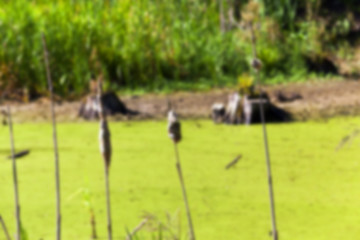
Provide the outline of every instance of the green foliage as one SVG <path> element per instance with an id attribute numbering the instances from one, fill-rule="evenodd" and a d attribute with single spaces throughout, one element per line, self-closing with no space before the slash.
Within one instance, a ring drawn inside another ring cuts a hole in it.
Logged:
<path id="1" fill-rule="evenodd" d="M 281 27 L 289 29 L 293 29 L 295 25 L 296 13 L 298 4 L 302 1 L 300 0 L 262 0 L 264 7 L 264 13 L 266 16 L 270 16 L 277 20 Z"/>
<path id="2" fill-rule="evenodd" d="M 107 85 L 112 90 L 129 89 L 137 91 L 156 90 L 166 91 L 170 88 L 198 89 L 235 84 L 237 75 L 249 72 L 248 63 L 251 57 L 250 39 L 246 37 L 248 29 L 229 28 L 225 33 L 220 31 L 219 7 L 216 1 L 189 1 L 148 0 L 136 1 L 124 0 L 110 1 L 96 0 L 92 1 L 80 0 L 67 1 L 63 0 L 18 0 L 14 1 L 0 0 L 0 86 L 0 90 L 17 88 L 26 89 L 32 94 L 46 92 L 46 84 L 41 41 L 41 32 L 46 35 L 50 57 L 50 62 L 56 93 L 63 96 L 81 95 L 87 91 L 89 80 L 101 74 L 111 82 Z M 257 30 L 259 56 L 263 63 L 262 79 L 268 81 L 273 78 L 284 79 L 306 78 L 308 72 L 304 59 L 308 56 L 325 56 L 328 49 L 340 36 L 344 37 L 351 30 L 351 14 L 343 14 L 345 10 L 328 21 L 326 13 L 334 9 L 333 4 L 315 0 L 302 1 L 298 0 L 262 0 L 255 4 L 259 19 Z M 346 1 L 340 4 L 346 10 L 357 9 L 354 2 Z M 224 0 L 225 12 L 231 9 L 231 3 Z M 247 7 L 246 1 L 240 4 L 240 12 Z"/>
<path id="3" fill-rule="evenodd" d="M 174 81 L 191 82 L 195 84 L 198 78 L 213 79 L 215 85 L 222 76 L 234 76 L 248 67 L 242 56 L 242 47 L 237 43 L 237 39 L 231 34 L 221 34 L 218 28 L 217 6 L 213 3 L 159 0 L 155 1 L 113 1 L 110 7 L 99 1 L 28 1 L 24 0 L 10 1 L 2 0 L 0 11 L 0 26 L 1 44 L 6 47 L 0 49 L 0 66 L 5 66 L 9 73 L 13 73 L 16 85 L 28 87 L 33 91 L 43 92 L 46 88 L 42 48 L 40 38 L 42 31 L 46 35 L 50 57 L 50 63 L 57 93 L 63 95 L 83 93 L 92 74 L 97 75 L 101 72 L 114 83 L 111 87 L 141 88 L 146 87 L 151 89 L 161 88 Z M 0 81 L 5 85 L 9 77 L 2 73 Z"/>

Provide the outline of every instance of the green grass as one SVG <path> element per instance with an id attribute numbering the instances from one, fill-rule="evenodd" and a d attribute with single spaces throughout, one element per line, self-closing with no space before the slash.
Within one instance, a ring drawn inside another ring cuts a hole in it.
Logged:
<path id="1" fill-rule="evenodd" d="M 249 63 L 252 58 L 252 49 L 248 30 L 235 29 L 222 33 L 220 29 L 218 1 L 192 1 L 144 0 L 140 1 L 120 0 L 113 0 L 110 6 L 103 0 L 88 1 L 84 0 L 18 0 L 14 1 L 0 0 L 0 86 L 0 90 L 27 89 L 31 96 L 46 94 L 46 83 L 41 40 L 41 33 L 45 34 L 50 57 L 50 63 L 55 93 L 66 98 L 87 94 L 89 79 L 102 73 L 109 82 L 106 87 L 112 90 L 143 91 L 163 91 L 203 89 L 236 84 L 236 79 L 239 75 L 250 72 Z M 257 53 L 264 66 L 261 72 L 263 81 L 270 83 L 304 81 L 314 76 L 323 77 L 321 73 L 311 73 L 306 62 L 308 57 L 317 58 L 335 54 L 325 49 L 338 49 L 331 44 L 327 46 L 325 39 L 329 38 L 318 21 L 307 18 L 293 19 L 288 13 L 297 11 L 290 0 L 272 1 L 260 0 L 260 27 L 257 31 Z M 286 30 L 284 22 L 292 25 L 294 30 Z M 225 12 L 231 9 L 226 0 Z"/>
<path id="2" fill-rule="evenodd" d="M 11 2 L 0 0 L 0 28 L 0 44 L 7 47 L 0 48 L 0 84 L 28 88 L 30 92 L 44 92 L 46 86 L 41 39 L 42 31 L 46 35 L 55 90 L 60 95 L 64 96 L 84 94 L 92 74 L 97 76 L 101 71 L 111 82 L 108 87 L 114 90 L 122 88 L 136 89 L 143 88 L 152 90 L 165 89 L 169 86 L 196 84 L 202 85 L 201 79 L 207 79 L 207 86 L 218 86 L 220 79 L 233 80 L 237 74 L 249 69 L 244 56 L 248 45 L 234 34 L 221 34 L 219 27 L 218 7 L 215 2 L 182 1 L 148 0 L 135 2 L 127 0 L 113 1 L 110 7 L 102 0 L 86 1 L 82 0 L 72 1 L 54 1 L 50 0 L 36 1 L 19 0 Z"/>
<path id="3" fill-rule="evenodd" d="M 270 149 L 273 167 L 278 225 L 281 239 L 302 240 L 357 239 L 360 234 L 360 205 L 359 200 L 360 190 L 359 139 L 336 153 L 335 148 L 342 137 L 360 125 L 360 120 L 353 118 L 342 118 L 328 121 L 268 125 Z M 233 126 L 215 125 L 208 121 L 199 121 L 200 127 L 193 121 L 183 121 L 183 132 L 184 138 L 179 147 L 197 238 L 205 240 L 220 239 L 269 239 L 268 234 L 271 228 L 265 163 L 262 140 L 261 126 Z M 184 208 L 175 166 L 173 147 L 167 136 L 165 122 L 148 122 L 110 123 L 114 151 L 111 170 L 112 210 L 115 239 L 123 239 L 127 228 L 132 229 L 139 223 L 144 212 L 150 212 L 164 220 L 166 212 L 173 213 L 180 209 L 183 240 L 187 228 Z M 98 149 L 97 135 L 98 125 L 94 123 L 62 123 L 58 127 L 60 153 L 63 225 L 63 239 L 90 239 L 89 215 L 81 196 L 73 194 L 81 188 L 88 188 L 92 192 L 99 234 L 102 238 L 106 238 L 106 228 L 103 165 Z M 16 146 L 18 150 L 31 148 L 31 154 L 18 161 L 22 221 L 30 239 L 55 239 L 55 204 L 54 167 L 50 124 L 27 124 L 14 125 Z M 11 162 L 4 157 L 9 154 L 8 129 L 0 126 L 0 211 L 13 234 L 15 230 L 11 166 Z M 225 165 L 238 154 L 243 154 L 242 158 L 234 169 L 224 170 Z M 141 230 L 141 239 L 151 239 L 147 230 Z M 0 240 L 5 237 L 0 230 Z"/>

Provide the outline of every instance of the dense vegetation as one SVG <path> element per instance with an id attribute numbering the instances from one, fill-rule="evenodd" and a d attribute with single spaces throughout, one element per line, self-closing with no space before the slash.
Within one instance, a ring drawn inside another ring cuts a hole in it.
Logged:
<path id="1" fill-rule="evenodd" d="M 302 240 L 357 239 L 360 233 L 359 225 L 360 217 L 359 199 L 360 189 L 359 138 L 336 153 L 335 149 L 341 138 L 360 125 L 360 119 L 356 117 L 317 122 L 303 122 L 287 124 L 272 124 L 268 125 L 278 225 L 279 232 L 282 239 Z M 209 121 L 183 121 L 184 140 L 178 144 L 196 232 L 198 239 L 214 240 L 225 239 L 247 239 L 268 240 L 271 227 L 266 171 L 262 140 L 261 125 L 253 125 L 247 127 L 216 125 Z M 173 146 L 167 135 L 164 122 L 119 122 L 110 124 L 114 149 L 110 176 L 111 187 L 114 239 L 125 239 L 126 230 L 130 231 L 149 213 L 157 217 L 166 227 L 160 228 L 158 223 L 145 227 L 139 233 L 139 239 L 168 239 L 167 226 L 184 240 L 187 232 L 186 216 L 176 172 Z M 98 125 L 94 123 L 64 123 L 58 125 L 63 213 L 63 239 L 89 239 L 91 234 L 90 219 L 92 208 L 95 214 L 99 239 L 106 239 L 106 219 L 103 171 L 103 162 L 98 149 L 97 135 Z M 17 151 L 30 148 L 31 154 L 17 161 L 18 169 L 22 224 L 30 239 L 54 239 L 55 230 L 53 145 L 51 139 L 51 124 L 25 123 L 14 126 Z M 11 161 L 5 158 L 10 154 L 7 126 L 0 126 L 0 143 L 2 147 L 0 153 L 0 213 L 4 218 L 12 236 L 15 228 Z M 225 167 L 238 153 L 243 156 L 234 168 L 225 171 Z M 0 228 L 0 239 L 5 239 L 4 233 Z M 162 238 L 157 236 L 164 230 Z"/>
<path id="2" fill-rule="evenodd" d="M 213 1 L 193 0 L 170 1 L 166 0 L 148 0 L 136 1 L 126 0 L 112 1 L 96 0 L 92 1 L 80 0 L 65 1 L 35 0 L 0 0 L 0 86 L 2 90 L 24 89 L 31 94 L 44 92 L 46 86 L 41 39 L 41 33 L 45 32 L 51 57 L 51 65 L 56 91 L 60 95 L 79 95 L 88 89 L 88 80 L 102 73 L 109 81 L 109 87 L 115 90 L 126 88 L 164 89 L 170 87 L 203 86 L 214 86 L 234 83 L 237 76 L 249 71 L 248 63 L 251 55 L 251 48 L 247 29 L 242 20 L 249 10 L 246 1 L 232 0 Z M 332 65 L 334 57 L 348 52 L 357 39 L 357 29 L 356 18 L 360 8 L 354 0 L 341 1 L 301 0 L 259 0 L 254 10 L 259 16 L 257 27 L 259 56 L 264 64 L 263 76 L 266 81 L 285 81 L 304 78 L 312 72 L 338 73 Z"/>

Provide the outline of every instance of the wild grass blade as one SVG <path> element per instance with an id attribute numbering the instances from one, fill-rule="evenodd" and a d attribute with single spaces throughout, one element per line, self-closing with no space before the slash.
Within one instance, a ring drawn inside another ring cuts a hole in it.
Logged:
<path id="1" fill-rule="evenodd" d="M 7 240 L 11 240 L 10 236 L 5 223 L 1 215 L 0 216 L 0 222 L 4 231 L 5 235 L 7 239 Z"/>
<path id="2" fill-rule="evenodd" d="M 195 234 L 192 219 L 186 190 L 183 176 L 182 171 L 179 154 L 178 152 L 177 143 L 174 143 L 175 154 L 176 158 L 176 166 L 179 178 L 181 185 L 182 193 L 186 210 L 190 234 L 190 240 L 195 240 Z"/>

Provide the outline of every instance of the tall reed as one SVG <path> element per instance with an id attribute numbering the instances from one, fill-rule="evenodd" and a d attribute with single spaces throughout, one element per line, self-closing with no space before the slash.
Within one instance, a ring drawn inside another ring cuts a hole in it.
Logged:
<path id="1" fill-rule="evenodd" d="M 265 156 L 267 169 L 267 173 L 269 193 L 270 208 L 271 216 L 272 230 L 271 235 L 272 233 L 273 240 L 278 240 L 279 237 L 278 234 L 276 222 L 275 203 L 274 198 L 273 185 L 270 156 L 269 150 L 267 133 L 266 126 L 266 122 L 264 108 L 264 101 L 259 101 L 260 109 L 259 107 L 260 113 L 262 126 Z M 256 42 L 256 36 L 254 26 L 256 19 L 256 14 L 258 14 L 258 8 L 255 2 L 250 2 L 248 5 L 249 14 L 247 19 L 246 19 L 249 30 L 250 30 L 251 36 L 252 51 L 253 57 L 251 64 L 255 73 L 256 79 L 256 83 L 259 87 L 260 91 L 260 97 L 261 99 L 264 95 L 261 85 L 260 76 L 259 73 L 262 67 L 262 64 L 257 55 Z"/>
<path id="2" fill-rule="evenodd" d="M 99 141 L 100 151 L 102 155 L 104 162 L 104 168 L 105 184 L 107 204 L 107 223 L 108 239 L 111 240 L 112 238 L 112 230 L 111 207 L 110 195 L 109 176 L 109 171 L 110 167 L 112 150 L 111 145 L 110 132 L 107 121 L 105 111 L 103 107 L 102 96 L 102 79 L 99 79 L 98 84 L 98 94 L 97 99 L 98 97 L 99 111 L 100 122 L 99 135 Z"/>
<path id="3" fill-rule="evenodd" d="M 16 234 L 15 238 L 16 240 L 20 240 L 21 238 L 21 225 L 20 208 L 19 197 L 18 182 L 17 169 L 15 155 L 15 146 L 14 141 L 13 128 L 11 112 L 10 106 L 7 106 L 7 111 L 9 130 L 10 140 L 11 146 L 12 166 L 13 172 L 14 192 L 15 211 L 16 227 Z"/>
<path id="4" fill-rule="evenodd" d="M 48 83 L 48 87 L 50 98 L 51 105 L 50 106 L 51 116 L 52 120 L 53 138 L 54 151 L 55 169 L 56 196 L 56 239 L 59 240 L 61 239 L 61 206 L 60 183 L 60 176 L 58 146 L 57 140 L 56 119 L 53 91 L 53 82 L 52 82 L 50 66 L 49 61 L 49 55 L 46 43 L 45 35 L 42 33 L 42 40 L 44 56 L 45 67 L 46 71 L 46 75 Z"/>
<path id="5" fill-rule="evenodd" d="M 186 210 L 187 218 L 189 227 L 190 235 L 190 240 L 195 240 L 195 233 L 192 220 L 188 199 L 183 176 L 177 144 L 179 143 L 182 137 L 181 132 L 181 125 L 177 118 L 177 117 L 174 110 L 170 110 L 168 114 L 168 133 L 170 138 L 172 139 L 174 146 L 176 162 L 176 167 L 181 186 L 183 198 Z"/>

